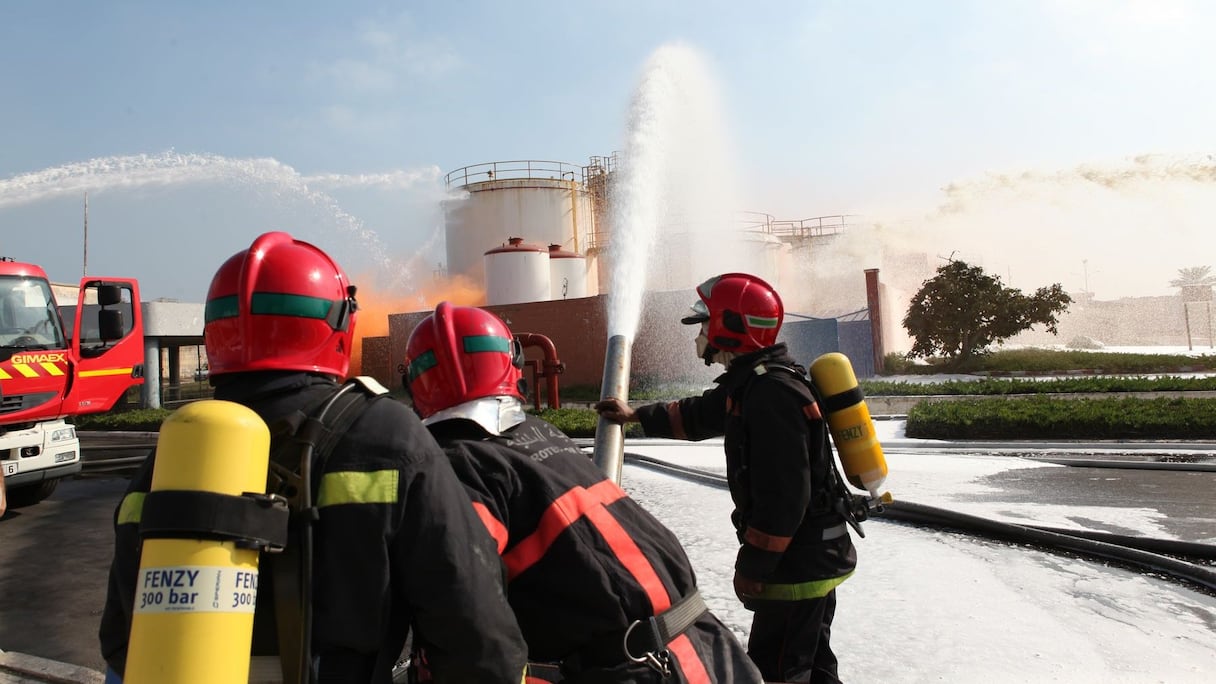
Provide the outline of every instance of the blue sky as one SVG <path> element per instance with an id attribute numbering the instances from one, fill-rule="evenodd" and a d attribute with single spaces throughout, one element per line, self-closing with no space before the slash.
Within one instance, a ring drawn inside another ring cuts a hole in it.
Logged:
<path id="1" fill-rule="evenodd" d="M 89 191 L 89 273 L 139 275 L 146 296 L 200 301 L 214 267 L 264 229 L 286 229 L 335 251 L 353 273 L 375 265 L 377 256 L 425 264 L 442 258 L 442 230 L 437 201 L 442 174 L 465 165 L 507 159 L 545 159 L 580 164 L 621 147 L 631 97 L 646 59 L 662 46 L 678 41 L 698 51 L 716 82 L 744 208 L 790 218 L 845 213 L 881 216 L 909 238 L 952 221 L 925 218 L 983 195 L 984 206 L 968 216 L 968 231 L 991 230 L 993 253 L 947 239 L 929 253 L 960 251 L 1028 288 L 1048 284 L 1025 278 L 1048 242 L 1058 243 L 1061 261 L 1035 275 L 1079 290 L 1083 277 L 1097 294 L 1165 294 L 1177 268 L 1216 263 L 1210 228 L 1216 107 L 1211 71 L 1216 62 L 1216 4 L 1174 1 L 682 2 L 549 3 L 531 2 L 72 2 L 5 0 L 0 12 L 0 253 L 43 264 L 55 280 L 73 281 L 83 268 L 82 203 Z M 1114 203 L 1074 182 L 1095 176 L 1138 177 L 1154 187 Z M 1154 251 L 1174 254 L 1137 267 L 1112 248 L 1149 230 L 1172 235 Z M 1058 216 L 1001 208 L 1030 193 L 1046 207 L 1061 204 L 1042 188 L 1065 184 L 1084 195 Z M 1028 226 L 1077 225 L 1076 243 Z M 1139 292 L 1128 288 L 1128 270 L 1148 270 Z M 1145 225 L 1147 217 L 1164 217 L 1167 228 Z M 1008 256 L 1030 242 L 1024 262 Z M 996 235 L 1022 234 L 1006 248 Z M 997 225 L 996 215 L 1017 218 L 1013 226 Z"/>

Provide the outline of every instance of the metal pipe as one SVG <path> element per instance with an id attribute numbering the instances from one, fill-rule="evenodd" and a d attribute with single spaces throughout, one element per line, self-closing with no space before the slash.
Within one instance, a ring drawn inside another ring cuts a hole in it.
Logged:
<path id="1" fill-rule="evenodd" d="M 528 362 L 533 368 L 533 382 L 538 385 L 534 388 L 535 406 L 540 411 L 540 388 L 536 380 L 541 377 L 546 378 L 547 396 L 549 408 L 556 409 L 561 408 L 558 387 L 558 375 L 564 372 L 565 364 L 558 359 L 556 348 L 551 339 L 546 336 L 535 333 L 519 333 L 514 336 L 522 347 L 538 347 L 542 349 L 544 359 L 540 362 Z M 537 370 L 538 365 L 543 370 Z"/>
<path id="2" fill-rule="evenodd" d="M 631 347 L 630 342 L 624 335 L 615 335 L 609 338 L 605 355 L 605 362 L 600 396 L 601 400 L 616 398 L 622 401 L 627 401 L 631 358 L 630 351 Z M 601 417 L 598 422 L 594 442 L 593 459 L 596 465 L 610 478 L 619 485 L 624 457 L 624 429 L 622 425 Z"/>

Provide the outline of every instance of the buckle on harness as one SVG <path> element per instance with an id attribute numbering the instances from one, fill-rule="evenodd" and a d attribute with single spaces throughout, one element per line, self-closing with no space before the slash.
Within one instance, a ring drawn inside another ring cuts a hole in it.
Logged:
<path id="1" fill-rule="evenodd" d="M 670 676 L 670 652 L 665 649 L 658 649 L 646 652 L 639 657 L 632 654 L 629 647 L 629 638 L 634 629 L 645 622 L 650 630 L 650 635 L 653 643 L 662 645 L 663 641 L 658 624 L 657 618 L 652 616 L 646 620 L 636 620 L 626 629 L 622 644 L 623 651 L 629 661 L 636 663 L 645 664 L 653 669 L 665 678 Z"/>

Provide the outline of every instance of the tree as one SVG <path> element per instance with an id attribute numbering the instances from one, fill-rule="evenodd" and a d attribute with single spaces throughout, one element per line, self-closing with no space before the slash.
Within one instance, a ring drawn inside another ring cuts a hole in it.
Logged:
<path id="1" fill-rule="evenodd" d="M 1216 285 L 1216 275 L 1211 275 L 1211 267 L 1207 266 L 1184 268 L 1178 270 L 1178 278 L 1170 281 L 1169 286 L 1179 288 L 1184 302 L 1195 301 L 1210 301 L 1213 285 Z"/>
<path id="2" fill-rule="evenodd" d="M 972 359 L 987 352 L 989 345 L 1009 338 L 1038 324 L 1044 324 L 1047 332 L 1058 335 L 1057 316 L 1073 301 L 1059 283 L 1039 289 L 1031 296 L 1026 296 L 1018 289 L 1004 287 L 999 278 L 985 274 L 982 269 L 960 261 L 951 261 L 937 269 L 937 275 L 925 281 L 913 298 L 902 323 L 915 342 L 908 357 L 944 356 L 947 360 L 946 367 L 953 369 L 965 368 Z"/>
<path id="3" fill-rule="evenodd" d="M 1201 266 L 1178 269 L 1179 277 L 1171 281 L 1170 286 L 1179 288 L 1184 310 L 1184 317 L 1188 350 L 1193 350 L 1191 335 L 1190 303 L 1204 303 L 1207 313 L 1209 340 L 1210 347 L 1213 343 L 1211 305 L 1213 285 L 1216 285 L 1216 276 L 1211 274 L 1211 266 Z"/>

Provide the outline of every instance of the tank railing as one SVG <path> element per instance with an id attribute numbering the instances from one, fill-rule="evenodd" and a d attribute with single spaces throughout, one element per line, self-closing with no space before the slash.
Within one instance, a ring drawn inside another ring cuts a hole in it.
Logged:
<path id="1" fill-rule="evenodd" d="M 794 220 L 778 220 L 773 215 L 762 212 L 750 211 L 737 212 L 736 226 L 745 231 L 772 235 L 779 238 L 800 238 L 819 237 L 843 233 L 851 224 L 849 219 L 855 219 L 857 215 L 833 215 Z M 660 229 L 664 234 L 673 235 L 691 234 L 704 228 L 686 220 L 674 220 L 664 224 Z M 589 249 L 606 249 L 611 240 L 611 231 L 595 231 L 589 234 Z"/>
<path id="2" fill-rule="evenodd" d="M 773 215 L 764 212 L 752 211 L 742 211 L 738 213 L 737 219 L 744 229 L 750 231 L 770 233 L 772 225 L 776 219 Z"/>
<path id="3" fill-rule="evenodd" d="M 587 250 L 589 251 L 606 249 L 610 242 L 610 235 L 611 231 L 593 231 L 588 234 Z"/>
<path id="4" fill-rule="evenodd" d="M 559 161 L 537 160 L 508 160 L 476 164 L 457 169 L 444 176 L 446 188 L 459 187 L 474 183 L 497 180 L 540 179 L 563 180 L 581 180 L 584 176 L 584 167 Z"/>
<path id="5" fill-rule="evenodd" d="M 849 226 L 849 219 L 856 217 L 852 215 L 831 215 L 795 220 L 775 220 L 771 222 L 769 232 L 778 237 L 795 237 L 800 238 L 817 237 L 841 233 Z"/>
<path id="6" fill-rule="evenodd" d="M 592 156 L 586 166 L 582 167 L 583 180 L 584 184 L 588 184 L 593 178 L 606 178 L 612 175 L 615 171 L 618 165 L 618 157 L 616 152 L 607 156 Z"/>

